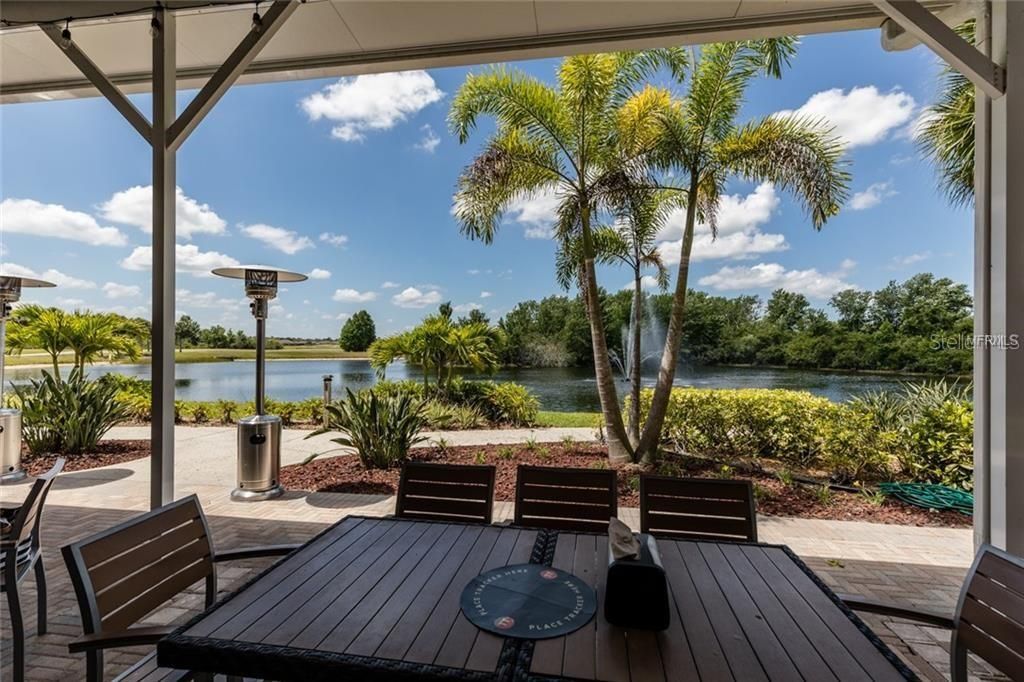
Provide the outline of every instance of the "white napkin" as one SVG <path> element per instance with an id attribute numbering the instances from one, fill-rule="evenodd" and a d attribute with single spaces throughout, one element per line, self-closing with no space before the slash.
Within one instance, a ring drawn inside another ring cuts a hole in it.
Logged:
<path id="1" fill-rule="evenodd" d="M 609 524 L 609 547 L 614 560 L 627 559 L 635 559 L 639 556 L 640 550 L 640 545 L 639 541 L 630 528 L 624 523 L 615 517 L 611 517 Z"/>

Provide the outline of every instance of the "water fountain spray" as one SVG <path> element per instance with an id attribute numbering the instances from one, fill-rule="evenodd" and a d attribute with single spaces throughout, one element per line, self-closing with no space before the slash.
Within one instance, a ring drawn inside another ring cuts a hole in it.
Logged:
<path id="1" fill-rule="evenodd" d="M 14 482 L 27 476 L 21 465 L 21 410 L 3 408 L 6 326 L 13 304 L 20 300 L 22 288 L 46 288 L 55 287 L 53 283 L 41 280 L 0 274 L 0 483 Z"/>
<path id="2" fill-rule="evenodd" d="M 244 279 L 246 296 L 251 299 L 250 309 L 256 321 L 255 415 L 242 418 L 238 422 L 237 459 L 237 487 L 231 493 L 231 499 L 242 501 L 254 501 L 271 499 L 282 495 L 284 490 L 279 481 L 280 462 L 281 418 L 275 415 L 265 414 L 265 326 L 269 311 L 269 302 L 276 297 L 279 283 L 306 281 L 306 275 L 264 266 L 240 266 L 214 269 L 212 274 L 233 279 Z"/>

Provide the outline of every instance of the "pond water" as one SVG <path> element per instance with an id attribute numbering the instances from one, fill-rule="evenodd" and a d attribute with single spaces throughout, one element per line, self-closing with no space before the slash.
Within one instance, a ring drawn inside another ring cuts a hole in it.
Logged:
<path id="1" fill-rule="evenodd" d="M 907 377 L 784 369 L 680 365 L 675 378 L 676 385 L 706 388 L 779 388 L 803 390 L 838 401 L 873 390 L 898 388 Z M 371 386 L 378 380 L 367 360 L 330 360 L 275 360 L 267 363 L 267 394 L 277 400 L 298 400 L 322 395 L 322 375 L 333 375 L 334 396 L 344 395 L 344 388 L 358 389 Z M 508 368 L 486 376 L 465 373 L 466 378 L 484 378 L 523 384 L 538 396 L 542 409 L 558 411 L 597 411 L 599 407 L 593 371 L 587 368 Z M 228 361 L 224 362 L 179 364 L 176 369 L 176 398 L 183 400 L 251 400 L 254 392 L 254 363 L 250 361 Z M 150 379 L 150 366 L 140 365 L 95 366 L 89 369 L 91 377 L 110 372 Z M 388 369 L 387 379 L 422 379 L 418 367 L 397 363 Z M 17 382 L 40 375 L 39 369 L 8 368 L 7 379 Z M 654 386 L 656 368 L 652 367 L 644 376 L 645 385 Z M 624 380 L 620 384 L 620 397 L 625 394 L 628 384 Z"/>

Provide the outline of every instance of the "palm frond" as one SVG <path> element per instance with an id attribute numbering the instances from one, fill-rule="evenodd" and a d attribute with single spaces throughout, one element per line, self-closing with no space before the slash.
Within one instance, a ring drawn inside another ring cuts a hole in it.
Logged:
<path id="1" fill-rule="evenodd" d="M 848 193 L 850 177 L 843 159 L 844 147 L 838 138 L 821 123 L 798 116 L 770 116 L 740 128 L 722 140 L 715 150 L 717 165 L 752 181 L 770 181 L 781 187 L 794 193 L 803 204 L 815 228 L 819 229 L 831 217 L 837 214 Z"/>

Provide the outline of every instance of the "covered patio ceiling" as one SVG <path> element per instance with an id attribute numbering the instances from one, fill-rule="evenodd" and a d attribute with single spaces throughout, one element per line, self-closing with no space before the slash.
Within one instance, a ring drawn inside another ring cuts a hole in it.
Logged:
<path id="1" fill-rule="evenodd" d="M 299 7 L 250 64 L 238 82 L 249 83 L 314 78 L 558 56 L 576 52 L 636 49 L 721 40 L 879 28 L 887 17 L 873 2 L 860 0 L 366 0 L 310 0 Z M 0 102 L 6 103 L 98 95 L 95 88 L 38 27 L 38 23 L 63 23 L 70 17 L 74 41 L 124 93 L 150 90 L 151 43 L 148 26 L 155 1 L 137 0 L 80 1 L 7 0 L 0 5 Z M 208 79 L 250 29 L 254 2 L 175 0 L 161 4 L 177 11 L 177 88 L 198 88 Z M 942 9 L 951 1 L 926 2 L 930 9 Z"/>

